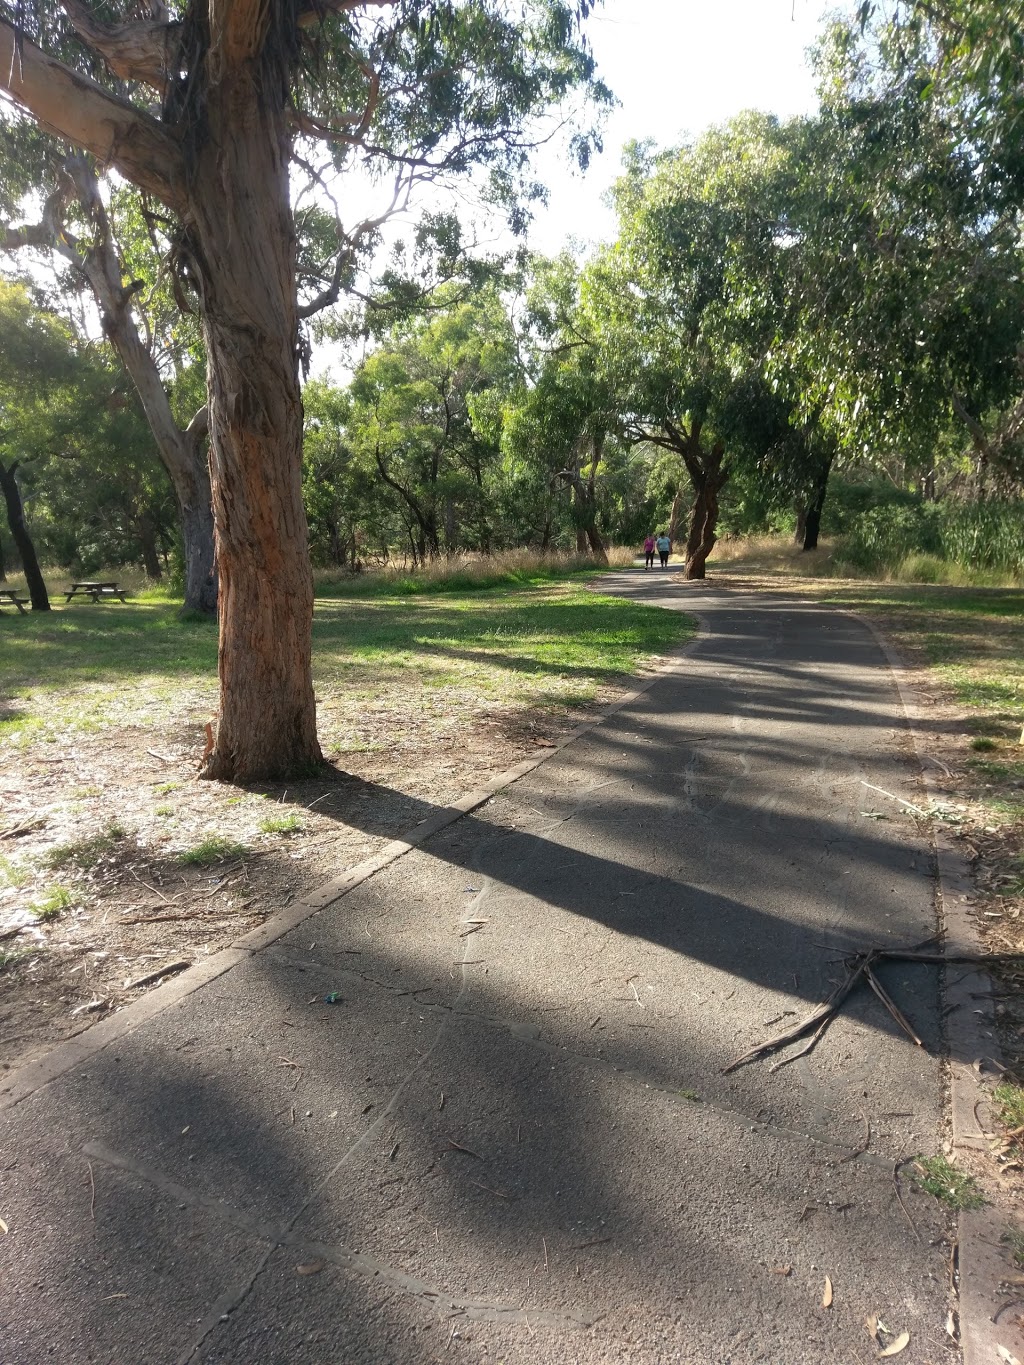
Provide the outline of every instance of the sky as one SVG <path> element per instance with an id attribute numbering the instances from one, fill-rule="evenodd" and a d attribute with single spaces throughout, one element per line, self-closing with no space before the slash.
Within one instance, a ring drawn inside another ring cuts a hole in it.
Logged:
<path id="1" fill-rule="evenodd" d="M 585 176 L 569 168 L 564 149 L 552 145 L 537 153 L 537 177 L 549 187 L 549 205 L 536 210 L 527 241 L 532 250 L 552 256 L 575 242 L 582 257 L 593 243 L 615 238 L 615 219 L 603 198 L 620 171 L 622 149 L 628 141 L 649 139 L 666 148 L 746 109 L 756 108 L 786 117 L 812 112 L 816 106 L 814 80 L 805 55 L 819 34 L 824 14 L 845 5 L 839 0 L 704 0 L 602 0 L 585 25 L 600 75 L 621 102 L 604 125 L 604 152 L 593 160 Z M 338 383 L 348 378 L 347 364 L 332 346 L 314 349 L 313 373 L 331 372 Z M 504 251 L 514 244 L 499 224 L 478 226 L 478 245 L 484 250 Z M 422 197 L 384 230 L 385 242 L 404 235 L 424 205 Z"/>
<path id="2" fill-rule="evenodd" d="M 814 80 L 805 57 L 829 8 L 820 0 L 605 0 L 587 22 L 587 33 L 601 75 L 621 102 L 604 129 L 604 154 L 595 160 L 585 176 L 571 174 L 551 155 L 540 158 L 540 178 L 550 186 L 550 208 L 539 213 L 529 238 L 536 251 L 556 253 L 571 236 L 584 244 L 614 236 L 614 218 L 601 199 L 619 172 L 622 147 L 629 141 L 651 139 L 664 148 L 746 109 L 756 108 L 786 117 L 812 112 L 816 106 Z"/>

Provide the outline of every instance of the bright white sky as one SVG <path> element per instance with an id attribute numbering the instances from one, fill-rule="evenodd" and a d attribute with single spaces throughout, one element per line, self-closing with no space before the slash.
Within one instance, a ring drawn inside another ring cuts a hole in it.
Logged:
<path id="1" fill-rule="evenodd" d="M 528 238 L 532 249 L 552 256 L 574 240 L 583 255 L 590 243 L 615 237 L 614 216 L 602 199 L 620 171 L 622 147 L 629 141 L 652 139 L 661 147 L 671 146 L 746 109 L 755 108 L 785 117 L 812 112 L 816 106 L 814 81 L 805 56 L 821 30 L 823 16 L 843 0 L 715 0 L 604 0 L 586 25 L 600 74 L 621 101 L 604 128 L 604 152 L 583 176 L 567 167 L 564 150 L 542 149 L 537 158 L 537 175 L 550 189 L 549 207 L 538 210 Z M 348 376 L 331 346 L 314 350 L 314 372 L 332 371 L 340 383 Z M 422 198 L 386 229 L 385 239 L 401 235 L 423 206 Z M 480 246 L 496 250 L 509 248 L 510 240 L 496 225 L 491 240 L 484 229 Z"/>
<path id="2" fill-rule="evenodd" d="M 541 158 L 541 177 L 551 188 L 550 208 L 538 216 L 530 241 L 539 252 L 554 253 L 572 236 L 584 243 L 614 236 L 614 217 L 601 201 L 604 193 L 617 176 L 625 142 L 650 138 L 664 148 L 751 107 L 786 117 L 812 112 L 816 105 L 814 82 L 804 54 L 818 36 L 827 7 L 823 0 L 604 0 L 586 26 L 600 73 L 621 102 L 607 124 L 604 153 L 583 178 Z"/>

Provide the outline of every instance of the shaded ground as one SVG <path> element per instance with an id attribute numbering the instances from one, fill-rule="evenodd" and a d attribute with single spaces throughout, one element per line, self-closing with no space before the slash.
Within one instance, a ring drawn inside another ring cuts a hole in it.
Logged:
<path id="1" fill-rule="evenodd" d="M 321 738 L 338 771 L 332 779 L 245 790 L 196 781 L 208 721 L 215 712 L 215 630 L 208 622 L 180 622 L 168 603 L 58 605 L 50 617 L 0 617 L 3 695 L 0 718 L 0 1067 L 17 1065 L 124 1004 L 152 984 L 131 985 L 176 962 L 197 962 L 282 905 L 368 855 L 417 821 L 421 802 L 443 805 L 563 732 L 619 693 L 688 628 L 679 618 L 601 597 L 577 583 L 547 584 L 469 593 L 438 593 L 413 598 L 367 592 L 317 601 L 316 672 Z"/>
<path id="2" fill-rule="evenodd" d="M 972 867 L 976 892 L 971 907 L 980 939 L 991 953 L 1024 953 L 1024 590 L 1009 588 L 966 588 L 923 584 L 873 583 L 819 577 L 812 562 L 809 573 L 801 574 L 802 556 L 766 543 L 712 568 L 727 582 L 766 591 L 781 586 L 814 601 L 837 604 L 865 614 L 881 628 L 908 664 L 910 685 L 927 713 L 927 746 L 922 756 L 941 795 L 935 812 Z M 992 1159 L 979 1168 L 1024 1212 L 1024 982 L 1024 971 L 1005 963 L 997 968 L 996 1011 L 1004 1057 L 1012 1070 L 1001 1093 L 1005 1120 L 991 1135 Z M 1024 1270 L 1024 1238 L 1017 1270 Z"/>
<path id="3" fill-rule="evenodd" d="M 915 1049 L 871 996 L 856 995 L 816 1049 L 774 1072 L 766 1062 L 724 1075 L 727 1062 L 829 991 L 846 954 L 874 943 L 916 943 L 935 931 L 929 838 L 903 807 L 883 821 L 869 818 L 868 782 L 913 802 L 920 792 L 897 744 L 902 715 L 883 656 L 862 624 L 788 599 L 622 577 L 620 590 L 702 610 L 707 628 L 674 673 L 516 785 L 301 926 L 0 1116 L 0 1147 L 18 1155 L 2 1179 L 4 1277 L 0 1329 L 8 1356 L 27 1365 L 50 1357 L 153 1363 L 439 1362 L 776 1362 L 869 1361 L 907 1331 L 907 1365 L 957 1359 L 948 1329 L 950 1233 L 942 1206 L 905 1181 L 900 1205 L 893 1163 L 942 1149 L 942 996 L 934 968 L 892 964 L 884 978 L 926 1043 Z"/>

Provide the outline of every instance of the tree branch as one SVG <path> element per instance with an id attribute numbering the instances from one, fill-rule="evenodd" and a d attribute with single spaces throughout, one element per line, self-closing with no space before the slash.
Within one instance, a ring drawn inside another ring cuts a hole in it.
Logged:
<path id="1" fill-rule="evenodd" d="M 101 55 L 111 71 L 125 80 L 143 82 L 163 94 L 175 54 L 181 29 L 181 24 L 149 19 L 111 26 L 97 19 L 81 0 L 61 0 L 62 5 L 76 31 L 86 44 Z"/>
<path id="2" fill-rule="evenodd" d="M 186 201 L 184 163 L 178 141 L 149 115 L 102 89 L 98 84 L 47 55 L 8 21 L 0 19 L 0 92 L 6 92 L 14 102 L 23 108 L 42 128 L 92 153 L 102 164 L 113 166 L 130 181 L 155 195 L 172 209 L 184 209 Z"/>

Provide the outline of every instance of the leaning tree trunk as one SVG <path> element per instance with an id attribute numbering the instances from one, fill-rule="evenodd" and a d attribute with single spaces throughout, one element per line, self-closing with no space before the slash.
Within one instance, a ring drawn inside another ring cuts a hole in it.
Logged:
<path id="1" fill-rule="evenodd" d="M 33 611 L 50 611 L 50 602 L 32 540 L 25 524 L 23 505 L 16 478 L 17 460 L 8 469 L 0 462 L 0 483 L 5 499 L 8 522 L 12 536 L 20 555 Z"/>
<path id="2" fill-rule="evenodd" d="M 191 187 L 188 244 L 200 282 L 202 318 L 208 357 L 208 397 L 220 596 L 220 714 L 204 776 L 241 783 L 306 774 L 321 766 L 311 668 L 313 585 L 301 484 L 302 410 L 298 371 L 298 322 L 295 289 L 295 238 L 288 183 L 289 140 L 284 108 L 283 84 L 251 58 L 227 67 L 209 87 Z"/>
<path id="3" fill-rule="evenodd" d="M 215 544 L 215 533 L 209 465 L 204 439 L 191 428 L 182 435 L 191 442 L 187 452 L 188 465 L 179 464 L 180 475 L 174 482 L 182 531 L 185 576 L 184 593 L 184 609 L 215 617 L 218 607 L 218 578 Z"/>
<path id="4" fill-rule="evenodd" d="M 177 501 L 183 543 L 185 578 L 184 609 L 212 616 L 218 610 L 214 526 L 208 457 L 206 453 L 207 413 L 202 409 L 184 431 L 178 425 L 153 355 L 140 336 L 132 312 L 133 287 L 123 285 L 124 270 L 114 242 L 95 173 L 86 157 L 70 156 L 66 164 L 75 184 L 81 205 L 93 221 L 98 236 L 94 245 L 83 252 L 66 231 L 57 235 L 57 249 L 86 277 L 95 296 L 105 333 L 134 384 Z"/>

